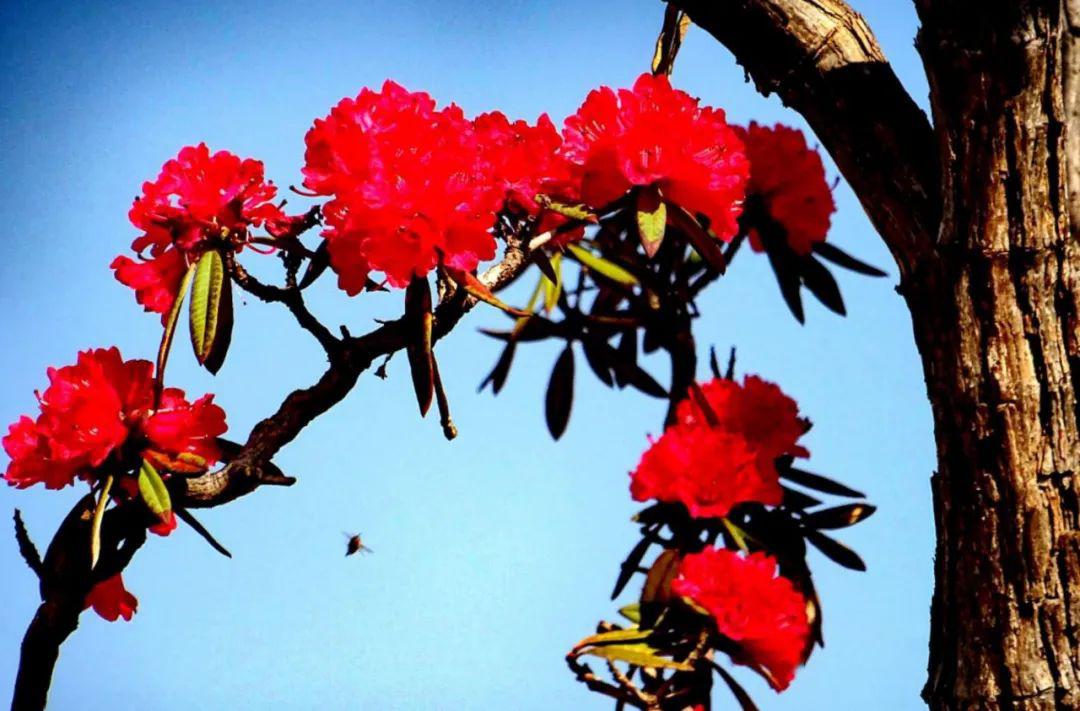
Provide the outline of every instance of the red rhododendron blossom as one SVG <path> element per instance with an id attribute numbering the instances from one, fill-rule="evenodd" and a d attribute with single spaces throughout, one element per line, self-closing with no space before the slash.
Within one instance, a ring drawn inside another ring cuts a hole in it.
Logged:
<path id="1" fill-rule="evenodd" d="M 763 468 L 773 468 L 773 461 L 779 456 L 808 457 L 810 453 L 797 442 L 808 428 L 808 420 L 799 417 L 797 403 L 774 384 L 752 374 L 744 378 L 743 384 L 719 378 L 700 385 L 701 391 L 710 407 L 720 429 L 739 433 L 758 451 Z M 685 424 L 709 425 L 709 418 L 691 396 L 679 404 L 676 413 L 678 421 Z"/>
<path id="2" fill-rule="evenodd" d="M 494 258 L 496 247 L 491 229 L 505 193 L 494 181 L 490 162 L 483 158 L 474 124 L 454 105 L 438 109 L 428 93 L 410 92 L 388 80 L 378 93 L 366 88 L 354 99 L 343 99 L 325 119 L 318 119 L 306 137 L 304 185 L 316 193 L 333 197 L 323 208 L 328 228 L 322 235 L 329 241 L 330 262 L 339 277 L 339 286 L 351 295 L 363 290 L 369 271 L 382 271 L 392 286 L 406 286 L 414 276 L 425 276 L 441 259 L 449 266 L 472 271 L 480 261 Z"/>
<path id="3" fill-rule="evenodd" d="M 143 456 L 152 456 L 156 461 L 188 457 L 208 466 L 221 458 L 215 439 L 226 431 L 225 414 L 208 395 L 190 404 L 180 389 L 165 389 L 155 411 L 153 399 L 153 364 L 144 360 L 124 361 L 116 348 L 81 351 L 74 365 L 48 369 L 49 387 L 39 396 L 40 414 L 36 420 L 24 416 L 11 426 L 2 443 L 11 460 L 3 478 L 21 489 L 39 483 L 56 490 L 74 482 L 77 476 L 91 481 L 107 473 L 122 475 L 133 473 Z"/>
<path id="4" fill-rule="evenodd" d="M 735 127 L 743 140 L 751 168 L 748 194 L 757 196 L 770 218 L 784 229 L 788 244 L 798 254 L 804 255 L 810 252 L 814 244 L 825 241 L 835 207 L 832 192 L 826 180 L 823 162 L 817 150 L 810 149 L 801 130 L 778 124 L 772 128 L 751 122 L 747 128 Z M 759 253 L 763 248 L 757 229 L 751 229 L 749 235 L 752 248 Z"/>
<path id="5" fill-rule="evenodd" d="M 535 126 L 523 120 L 511 121 L 500 111 L 478 115 L 473 122 L 483 160 L 487 161 L 495 184 L 504 194 L 508 205 L 511 209 L 533 215 L 540 213 L 540 207 L 536 200 L 536 195 L 550 192 L 552 188 L 564 186 L 570 179 L 569 166 L 557 152 L 563 140 L 548 116 L 544 114 L 539 117 Z"/>
<path id="6" fill-rule="evenodd" d="M 261 161 L 240 158 L 226 151 L 211 152 L 205 144 L 183 148 L 176 157 L 165 163 L 157 180 L 144 183 L 141 196 L 136 199 L 129 213 L 131 223 L 143 232 L 131 245 L 139 255 L 138 260 L 119 255 L 110 265 L 119 281 L 135 290 L 137 301 L 148 311 L 166 314 L 171 307 L 188 263 L 211 241 L 227 240 L 229 244 L 243 246 L 251 228 L 287 220 L 280 209 L 271 202 L 277 193 L 274 185 L 265 179 Z"/>
<path id="7" fill-rule="evenodd" d="M 117 574 L 95 585 L 87 596 L 84 605 L 84 609 L 93 608 L 95 612 L 107 621 L 113 622 L 122 617 L 126 621 L 130 621 L 137 610 L 138 600 L 124 586 L 121 574 Z"/>
<path id="8" fill-rule="evenodd" d="M 775 469 L 765 470 L 757 465 L 757 454 L 742 435 L 708 427 L 678 425 L 670 428 L 645 451 L 637 468 L 631 475 L 631 494 L 636 501 L 656 500 L 684 504 L 693 517 L 725 517 L 736 504 L 747 502 L 758 502 L 775 506 L 782 501 L 782 492 Z"/>
<path id="9" fill-rule="evenodd" d="M 671 88 L 668 77 L 643 74 L 635 83 L 633 89 L 615 91 L 605 86 L 591 92 L 579 110 L 565 121 L 563 153 L 580 175 L 582 200 L 597 209 L 615 200 L 633 186 L 658 185 L 664 197 L 694 213 L 706 214 L 716 235 L 726 241 L 735 235 L 750 168 L 740 139 L 726 121 L 723 110 L 700 106 L 698 101 L 682 91 Z"/>
<path id="10" fill-rule="evenodd" d="M 796 668 L 802 664 L 810 632 L 805 599 L 788 579 L 777 575 L 777 563 L 772 557 L 760 552 L 743 555 L 724 549 L 707 548 L 699 553 L 687 555 L 680 563 L 678 577 L 672 582 L 672 589 L 676 594 L 690 598 L 712 616 L 719 632 L 737 645 L 738 651 L 733 657 L 735 662 L 756 667 L 766 672 L 771 686 L 778 691 L 786 689 L 794 678 Z"/>

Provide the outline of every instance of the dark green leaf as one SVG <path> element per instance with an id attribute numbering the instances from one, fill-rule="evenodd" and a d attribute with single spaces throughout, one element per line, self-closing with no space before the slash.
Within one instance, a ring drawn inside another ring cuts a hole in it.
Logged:
<path id="1" fill-rule="evenodd" d="M 553 262 L 542 250 L 535 250 L 530 254 L 531 259 L 537 266 L 550 283 L 556 283 L 560 281 L 559 277 L 555 270 Z"/>
<path id="2" fill-rule="evenodd" d="M 681 557 L 678 551 L 669 549 L 659 555 L 647 573 L 640 600 L 642 616 L 642 625 L 647 628 L 652 627 L 659 618 L 661 612 L 671 599 L 671 582 L 676 578 Z"/>
<path id="3" fill-rule="evenodd" d="M 587 337 L 582 340 L 583 350 L 588 364 L 599 380 L 609 387 L 614 385 L 610 355 L 615 353 L 614 349 L 610 348 L 607 343 L 599 341 L 597 338 Z"/>
<path id="4" fill-rule="evenodd" d="M 548 429 L 554 439 L 558 440 L 565 431 L 570 416 L 573 398 L 574 358 L 572 347 L 568 344 L 555 363 L 547 389 L 545 413 Z"/>
<path id="5" fill-rule="evenodd" d="M 822 510 L 808 515 L 803 520 L 806 526 L 820 530 L 830 530 L 848 527 L 856 524 L 871 516 L 877 510 L 874 506 L 867 504 L 850 504 Z"/>
<path id="6" fill-rule="evenodd" d="M 619 340 L 615 362 L 616 363 L 636 365 L 637 361 L 637 331 L 634 329 L 629 329 L 624 331 Z M 617 386 L 621 388 L 628 384 L 623 375 L 625 368 L 621 371 L 617 368 L 613 367 L 614 373 L 614 380 Z"/>
<path id="7" fill-rule="evenodd" d="M 713 667 L 728 686 L 736 700 L 740 705 L 741 711 L 759 711 L 749 694 L 737 681 L 730 673 L 714 662 Z"/>
<path id="8" fill-rule="evenodd" d="M 834 312 L 840 315 L 846 315 L 846 309 L 837 283 L 829 271 L 819 262 L 812 257 L 807 257 L 802 262 L 802 279 L 807 288 L 821 303 Z"/>
<path id="9" fill-rule="evenodd" d="M 813 251 L 823 258 L 851 271 L 874 277 L 881 277 L 888 276 L 886 272 L 853 257 L 834 245 L 826 242 L 820 242 L 813 245 Z"/>
<path id="10" fill-rule="evenodd" d="M 232 558 L 231 553 L 221 544 L 212 535 L 191 513 L 184 509 L 177 509 L 175 513 L 178 517 L 186 523 L 208 543 L 211 547 L 224 556 L 228 558 Z"/>
<path id="11" fill-rule="evenodd" d="M 330 264 L 329 249 L 329 240 L 324 239 L 319 245 L 313 253 L 302 277 L 299 283 L 299 288 L 304 289 L 308 287 L 318 279 Z"/>
<path id="12" fill-rule="evenodd" d="M 853 498 L 865 498 L 864 494 L 823 476 L 788 466 L 777 468 L 781 476 L 802 486 L 831 495 Z"/>
<path id="13" fill-rule="evenodd" d="M 667 214 L 668 219 L 682 231 L 694 249 L 715 272 L 723 273 L 726 269 L 726 262 L 718 239 L 707 231 L 698 221 L 695 217 L 683 208 L 672 203 L 668 203 Z"/>
<path id="14" fill-rule="evenodd" d="M 231 337 L 232 318 L 231 285 L 227 278 L 222 255 L 216 250 L 209 250 L 203 253 L 196 264 L 191 283 L 190 318 L 190 331 L 193 348 L 197 361 L 215 374 L 223 362 Z"/>
<path id="15" fill-rule="evenodd" d="M 644 538 L 636 544 L 620 567 L 620 572 L 610 598 L 614 600 L 623 591 L 635 572 L 637 572 L 643 558 L 652 542 L 649 538 Z"/>
<path id="16" fill-rule="evenodd" d="M 783 487 L 783 505 L 792 509 L 803 510 L 821 504 L 820 500 L 794 489 Z"/>
<path id="17" fill-rule="evenodd" d="M 786 245 L 775 246 L 772 242 L 765 242 L 766 252 L 780 288 L 781 294 L 793 315 L 799 323 L 805 323 L 805 317 L 800 290 L 801 281 L 797 264 Z"/>
<path id="18" fill-rule="evenodd" d="M 493 394 L 497 395 L 503 387 L 512 364 L 516 349 L 516 341 L 508 341 L 492 371 L 480 385 L 479 390 L 483 390 L 489 383 L 492 384 Z"/>
<path id="19" fill-rule="evenodd" d="M 866 571 L 866 565 L 855 552 L 843 544 L 816 531 L 809 530 L 805 532 L 805 539 L 813 545 L 824 555 L 841 566 L 858 571 Z"/>
<path id="20" fill-rule="evenodd" d="M 430 286 L 426 277 L 414 276 L 406 289 L 405 300 L 405 316 L 409 332 L 406 350 L 415 392 L 421 415 L 425 416 L 432 403 L 434 395 L 434 368 L 432 350 L 432 332 L 433 322 Z"/>

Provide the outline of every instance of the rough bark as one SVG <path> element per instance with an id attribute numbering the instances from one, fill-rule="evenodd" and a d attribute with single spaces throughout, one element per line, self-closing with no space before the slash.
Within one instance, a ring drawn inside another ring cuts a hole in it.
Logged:
<path id="1" fill-rule="evenodd" d="M 901 293 L 909 304 L 933 413 L 939 458 L 932 483 L 938 539 L 926 702 L 934 709 L 1049 709 L 1080 708 L 1080 480 L 1076 387 L 1080 380 L 1080 255 L 1077 244 L 1080 185 L 1080 86 L 1076 85 L 1078 0 L 916 0 L 923 26 L 918 43 L 930 80 L 935 127 L 919 122 L 862 18 L 837 0 L 740 0 L 728 3 L 684 2 L 691 17 L 728 46 L 764 92 L 773 91 L 806 117 L 850 183 L 900 265 Z"/>

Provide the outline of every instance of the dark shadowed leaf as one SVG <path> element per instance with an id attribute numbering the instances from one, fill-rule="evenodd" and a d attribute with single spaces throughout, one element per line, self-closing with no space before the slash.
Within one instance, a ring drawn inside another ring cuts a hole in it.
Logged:
<path id="1" fill-rule="evenodd" d="M 682 231 L 694 249 L 715 272 L 723 273 L 726 268 L 726 262 L 720 245 L 720 241 L 703 228 L 696 218 L 683 208 L 672 203 L 668 203 L 667 216 L 670 221 Z"/>
<path id="2" fill-rule="evenodd" d="M 570 417 L 573 397 L 574 363 L 573 349 L 568 343 L 555 363 L 548 386 L 545 405 L 545 412 L 548 429 L 554 439 L 558 440 L 565 431 Z"/>
<path id="3" fill-rule="evenodd" d="M 829 271 L 819 262 L 810 256 L 802 260 L 802 279 L 808 290 L 825 306 L 839 315 L 846 315 L 846 309 L 837 283 Z"/>
<path id="4" fill-rule="evenodd" d="M 718 363 L 715 346 L 710 346 L 709 366 L 714 378 L 721 379 L 723 376 Z"/>
<path id="5" fill-rule="evenodd" d="M 637 331 L 634 329 L 628 329 L 622 333 L 618 344 L 617 351 L 616 363 L 637 365 Z M 628 384 L 623 375 L 618 368 L 614 368 L 614 380 L 617 386 L 621 388 Z"/>
<path id="6" fill-rule="evenodd" d="M 613 370 L 615 382 L 625 385 L 629 385 L 643 393 L 653 397 L 665 399 L 668 397 L 667 391 L 647 372 L 636 363 L 636 359 L 628 361 L 623 355 L 624 343 L 628 337 L 624 334 L 623 339 L 620 343 L 620 350 L 616 351 L 608 343 L 603 343 L 598 346 L 606 351 Z M 636 339 L 631 335 L 630 344 L 636 344 Z"/>
<path id="7" fill-rule="evenodd" d="M 805 532 L 805 539 L 814 546 L 824 555 L 841 566 L 858 571 L 866 571 L 866 565 L 855 552 L 843 544 L 816 531 L 809 530 Z"/>
<path id="8" fill-rule="evenodd" d="M 803 510 L 821 504 L 820 500 L 794 489 L 783 487 L 783 505 L 791 509 Z"/>
<path id="9" fill-rule="evenodd" d="M 510 340 L 507 343 L 493 369 L 481 384 L 478 390 L 482 390 L 490 383 L 492 386 L 493 394 L 497 395 L 503 387 L 512 364 L 516 349 L 516 341 Z"/>
<path id="10" fill-rule="evenodd" d="M 783 298 L 792 313 L 800 323 L 805 323 L 805 317 L 800 290 L 801 282 L 797 264 L 786 245 L 777 249 L 766 241 L 766 252 L 775 275 Z"/>
<path id="11" fill-rule="evenodd" d="M 609 387 L 614 386 L 614 380 L 612 372 L 611 357 L 615 352 L 608 344 L 600 341 L 596 338 L 587 337 L 582 340 L 583 350 L 588 364 L 599 380 Z"/>
<path id="12" fill-rule="evenodd" d="M 667 218 L 667 208 L 660 195 L 658 187 L 652 186 L 645 186 L 638 189 L 636 200 L 636 223 L 641 244 L 648 258 L 653 258 L 661 245 L 665 234 Z"/>
<path id="13" fill-rule="evenodd" d="M 538 249 L 531 253 L 531 259 L 538 267 L 543 275 L 552 283 L 558 283 L 559 277 L 555 270 L 553 260 L 548 257 L 546 253 Z"/>
<path id="14" fill-rule="evenodd" d="M 184 509 L 176 509 L 176 516 L 186 523 L 208 543 L 215 550 L 227 558 L 232 558 L 231 553 L 219 542 L 214 537 L 191 513 Z"/>
<path id="15" fill-rule="evenodd" d="M 408 340 L 406 349 L 414 388 L 421 415 L 425 416 L 432 403 L 434 395 L 434 370 L 432 348 L 432 330 L 433 322 L 430 286 L 426 277 L 414 276 L 406 289 L 405 300 L 405 318 L 408 324 Z"/>
<path id="16" fill-rule="evenodd" d="M 643 558 L 652 542 L 649 538 L 644 538 L 636 544 L 620 567 L 620 572 L 611 595 L 611 599 L 617 598 L 640 566 Z"/>
<path id="17" fill-rule="evenodd" d="M 725 682 L 740 705 L 741 711 L 759 711 L 749 694 L 737 681 L 731 674 L 713 661 L 713 666 L 717 673 Z"/>
<path id="18" fill-rule="evenodd" d="M 813 245 L 813 251 L 823 258 L 839 266 L 855 272 L 870 276 L 879 277 L 887 276 L 886 272 L 853 257 L 834 245 L 826 242 L 820 242 Z"/>
<path id="19" fill-rule="evenodd" d="M 874 506 L 867 504 L 850 504 L 822 510 L 808 515 L 803 520 L 804 524 L 811 528 L 822 530 L 830 530 L 848 527 L 856 524 L 871 516 L 877 510 Z"/>
<path id="20" fill-rule="evenodd" d="M 827 494 L 852 498 L 865 498 L 864 494 L 832 480 L 824 476 L 805 471 L 792 467 L 779 467 L 778 471 L 782 477 L 800 485 Z"/>
<path id="21" fill-rule="evenodd" d="M 647 574 L 640 600 L 641 604 L 642 626 L 648 628 L 655 624 L 663 610 L 671 599 L 671 592 L 670 587 L 677 574 L 680 561 L 680 555 L 677 550 L 667 549 L 657 557 Z"/>
<path id="22" fill-rule="evenodd" d="M 533 314 L 519 320 L 512 330 L 502 330 L 480 329 L 481 333 L 497 340 L 504 341 L 530 342 L 542 340 L 560 333 L 560 326 L 539 315 Z"/>
<path id="23" fill-rule="evenodd" d="M 303 275 L 299 283 L 299 288 L 304 289 L 308 287 L 318 279 L 330 264 L 329 249 L 329 241 L 324 239 L 315 250 L 310 259 Z"/>
<path id="24" fill-rule="evenodd" d="M 39 576 L 42 574 L 43 567 L 40 555 L 36 547 L 32 541 L 27 530 L 19 509 L 15 509 L 14 513 L 15 535 L 19 552 L 30 569 Z"/>

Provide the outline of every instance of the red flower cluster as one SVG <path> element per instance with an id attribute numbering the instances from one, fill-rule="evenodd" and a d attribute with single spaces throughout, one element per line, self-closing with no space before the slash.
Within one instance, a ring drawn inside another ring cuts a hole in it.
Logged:
<path id="1" fill-rule="evenodd" d="M 225 241 L 242 247 L 251 228 L 265 224 L 269 227 L 287 219 L 279 208 L 270 202 L 276 196 L 276 188 L 265 179 L 261 161 L 240 158 L 226 151 L 211 153 L 205 144 L 182 148 L 177 157 L 165 163 L 156 181 L 144 183 L 142 196 L 136 199 L 129 213 L 132 224 L 144 232 L 131 245 L 139 255 L 139 261 L 120 255 L 110 265 L 119 281 L 135 290 L 137 301 L 148 311 L 166 314 L 171 307 L 189 262 L 211 242 Z"/>
<path id="2" fill-rule="evenodd" d="M 105 473 L 124 474 L 138 464 L 130 459 L 146 456 L 159 462 L 179 459 L 207 466 L 221 458 L 215 439 L 226 431 L 225 413 L 208 394 L 190 404 L 179 389 L 165 389 L 156 410 L 153 401 L 153 364 L 144 360 L 124 361 L 117 348 L 81 351 L 75 365 L 48 369 L 49 387 L 38 396 L 41 412 L 36 421 L 25 415 L 12 425 L 2 443 L 11 460 L 3 479 L 22 489 L 38 483 L 55 490 L 74 482 L 76 477 L 93 480 Z"/>
<path id="3" fill-rule="evenodd" d="M 495 255 L 495 239 L 492 233 L 496 212 L 506 203 L 509 209 L 536 214 L 535 196 L 544 177 L 558 172 L 553 166 L 560 139 L 549 119 L 543 115 L 534 127 L 521 121 L 511 123 L 502 113 L 485 114 L 470 122 L 454 104 L 440 109 L 426 92 L 410 92 L 388 80 L 378 93 L 366 88 L 354 99 L 343 99 L 326 118 L 317 120 L 306 136 L 305 187 L 333 199 L 324 207 L 331 264 L 339 276 L 339 285 L 351 295 L 363 290 L 369 271 L 382 271 L 391 285 L 404 286 L 415 276 L 424 276 L 442 259 L 447 265 L 468 271 Z"/>
<path id="4" fill-rule="evenodd" d="M 739 652 L 732 657 L 736 662 L 755 667 L 765 672 L 772 687 L 778 691 L 785 690 L 794 678 L 796 668 L 803 663 L 810 632 L 805 599 L 787 578 L 777 576 L 777 563 L 772 557 L 760 552 L 743 555 L 724 549 L 708 548 L 699 553 L 687 555 L 680 564 L 679 577 L 671 583 L 673 591 L 692 600 L 711 615 L 719 632 L 736 643 Z"/>
<path id="5" fill-rule="evenodd" d="M 785 455 L 806 457 L 810 453 L 796 442 L 807 429 L 807 422 L 799 417 L 796 403 L 773 384 L 749 375 L 743 385 L 723 379 L 716 379 L 699 387 L 711 412 L 705 413 L 693 397 L 683 401 L 676 410 L 678 421 L 647 449 L 631 478 L 631 494 L 636 501 L 656 500 L 683 503 L 694 517 L 723 517 L 738 503 L 757 502 L 768 505 L 779 505 L 783 494 L 775 464 L 776 458 Z"/>
<path id="6" fill-rule="evenodd" d="M 815 243 L 825 241 L 835 205 L 825 174 L 823 163 L 818 151 L 809 148 L 801 130 L 778 124 L 772 128 L 751 122 L 747 128 L 736 127 L 743 140 L 751 168 L 748 193 L 758 196 L 772 220 L 785 229 L 788 244 L 797 254 L 804 255 L 809 253 Z M 763 248 L 758 232 L 752 228 L 749 235 L 752 248 L 759 253 Z"/>
<path id="7" fill-rule="evenodd" d="M 735 235 L 750 168 L 739 137 L 726 121 L 724 111 L 702 106 L 686 93 L 672 88 L 667 77 L 643 74 L 630 89 L 615 91 L 605 86 L 591 92 L 577 112 L 565 121 L 563 152 L 579 178 L 582 200 L 597 209 L 615 200 L 633 186 L 657 185 L 664 197 L 694 213 L 706 215 L 716 235 L 726 241 Z"/>
<path id="8" fill-rule="evenodd" d="M 138 602 L 136 597 L 126 590 L 121 574 L 117 574 L 95 585 L 86 598 L 83 609 L 93 608 L 95 612 L 107 621 L 113 622 L 122 617 L 126 621 L 130 621 L 137 610 Z"/>

